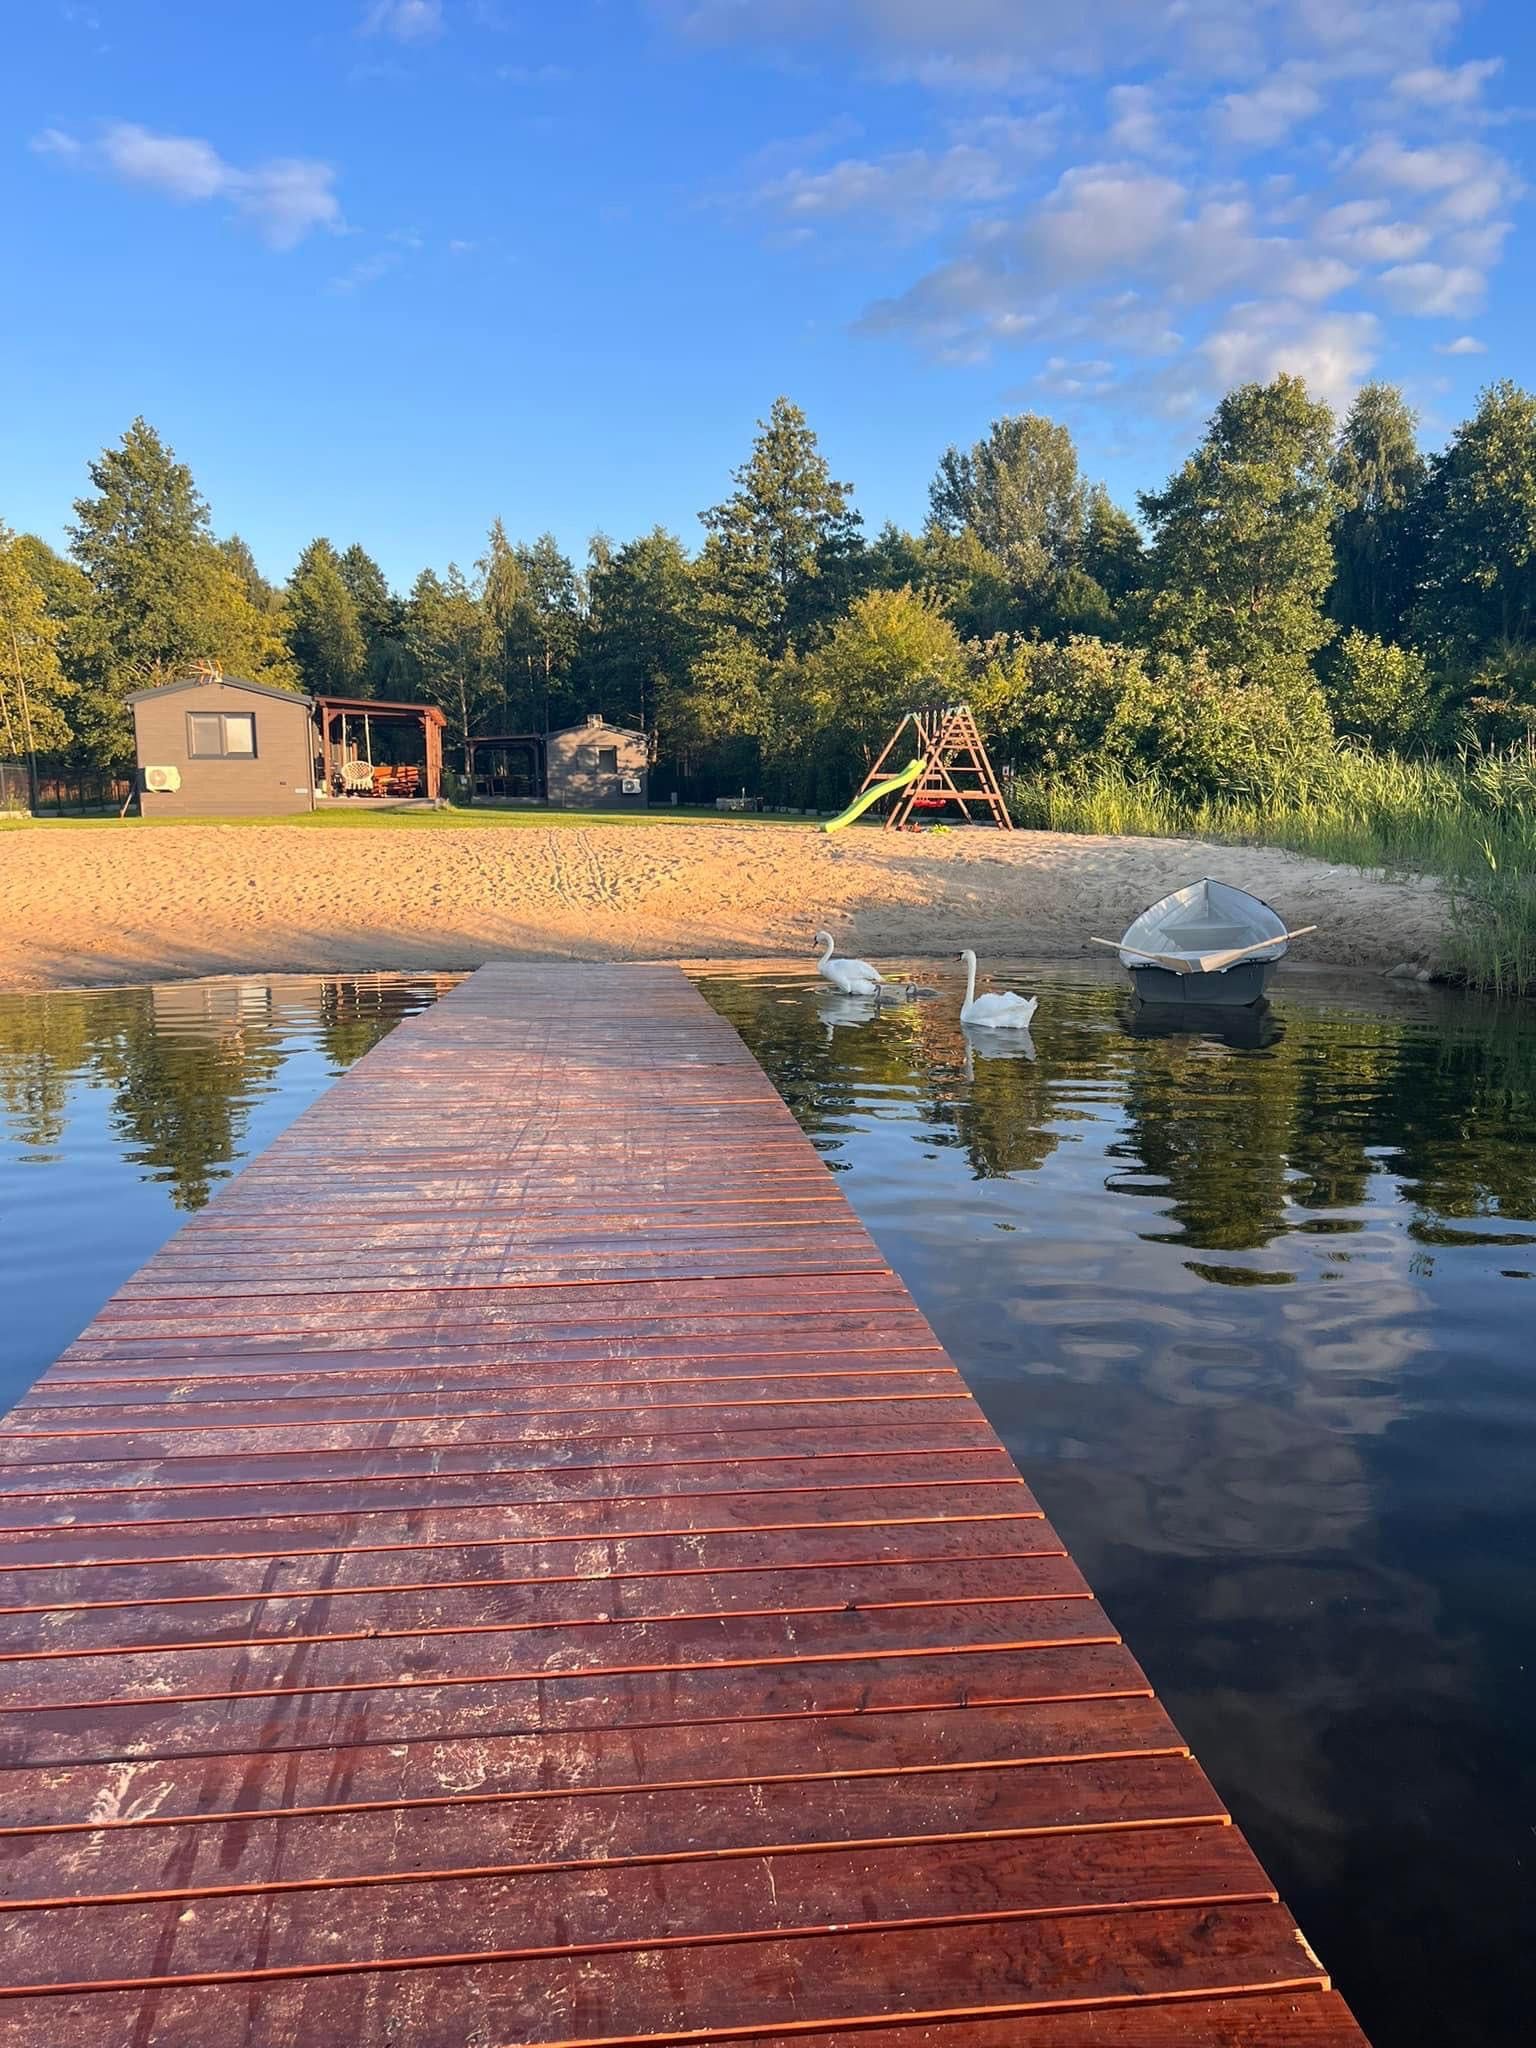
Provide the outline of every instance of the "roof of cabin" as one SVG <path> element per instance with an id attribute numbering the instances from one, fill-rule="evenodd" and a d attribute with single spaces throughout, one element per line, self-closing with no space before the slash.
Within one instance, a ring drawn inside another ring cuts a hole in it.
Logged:
<path id="1" fill-rule="evenodd" d="M 311 708 L 314 701 L 306 694 L 233 676 L 198 675 L 166 684 L 151 686 L 128 694 L 126 701 L 131 704 L 203 688 L 224 687 L 260 695 Z"/>

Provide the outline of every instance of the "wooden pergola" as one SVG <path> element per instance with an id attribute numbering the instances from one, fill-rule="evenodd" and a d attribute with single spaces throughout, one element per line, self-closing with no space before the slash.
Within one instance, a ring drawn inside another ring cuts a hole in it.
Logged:
<path id="1" fill-rule="evenodd" d="M 362 748 L 358 757 L 372 766 L 372 730 L 375 723 L 414 721 L 421 726 L 424 750 L 423 795 L 430 801 L 441 796 L 443 736 L 447 718 L 438 707 L 396 700 L 354 699 L 321 696 L 314 699 L 314 711 L 319 734 L 323 784 L 328 792 L 339 778 L 349 758 L 348 744 Z"/>
<path id="2" fill-rule="evenodd" d="M 466 758 L 471 797 L 480 794 L 480 784 L 485 775 L 481 760 L 482 754 L 525 752 L 529 762 L 529 780 L 533 787 L 530 793 L 533 801 L 544 801 L 548 797 L 546 735 L 525 733 L 470 736 L 465 743 Z"/>

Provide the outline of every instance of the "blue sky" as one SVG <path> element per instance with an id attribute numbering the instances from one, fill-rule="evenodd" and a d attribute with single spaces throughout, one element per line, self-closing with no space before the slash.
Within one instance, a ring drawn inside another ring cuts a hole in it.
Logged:
<path id="1" fill-rule="evenodd" d="M 0 318 L 0 519 L 60 539 L 88 457 L 142 411 L 192 465 L 222 531 L 242 531 L 277 577 L 316 532 L 367 545 L 402 585 L 425 563 L 472 562 L 493 515 L 527 538 L 548 527 L 578 555 L 596 527 L 621 540 L 661 519 L 690 540 L 775 394 L 802 404 L 869 522 L 919 523 L 937 456 L 1005 410 L 1039 409 L 1069 420 L 1090 468 L 1124 499 L 1163 478 L 1227 383 L 1294 367 L 1338 403 L 1370 373 L 1403 383 L 1438 441 L 1493 375 L 1531 376 L 1532 272 L 1526 175 L 1536 97 L 1536 10 L 1516 0 L 562 0 L 29 0 L 9 26 L 3 143 L 10 304 Z"/>

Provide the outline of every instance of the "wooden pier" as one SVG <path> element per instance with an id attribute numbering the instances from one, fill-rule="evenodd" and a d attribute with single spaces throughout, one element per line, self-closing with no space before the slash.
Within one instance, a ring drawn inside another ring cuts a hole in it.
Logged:
<path id="1" fill-rule="evenodd" d="M 782 2048 L 1361 2048 L 1349 2013 L 918 1311 L 742 1043 L 675 969 L 486 967 L 374 1049 L 124 1286 L 5 1423 L 0 1455 L 0 1730 L 5 1776 L 0 2048 L 455 2048 L 750 2040 Z"/>

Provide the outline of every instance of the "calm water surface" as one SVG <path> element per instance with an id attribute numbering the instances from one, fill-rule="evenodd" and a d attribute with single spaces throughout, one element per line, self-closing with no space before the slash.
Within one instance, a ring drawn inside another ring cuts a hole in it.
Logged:
<path id="1" fill-rule="evenodd" d="M 1229 1033 L 1149 1031 L 1111 977 L 1029 975 L 1042 1000 L 1031 1047 L 966 1042 L 948 981 L 942 998 L 874 1016 L 788 974 L 706 979 L 703 990 L 745 1035 L 933 1322 L 1378 2044 L 1502 2044 L 1529 2039 L 1536 1789 L 1531 1758 L 1536 1591 L 1536 1016 L 1424 993 L 1334 996 L 1294 976 L 1270 1016 Z M 444 985 L 430 979 L 257 980 L 0 1000 L 0 1392 L 15 1397 L 146 1255 L 353 1060 Z"/>
<path id="2" fill-rule="evenodd" d="M 231 980 L 37 996 L 0 994 L 0 1411 L 9 1407 L 126 1278 L 254 1152 L 264 1147 L 346 1068 L 407 1015 L 430 1003 L 447 978 L 300 978 Z"/>

